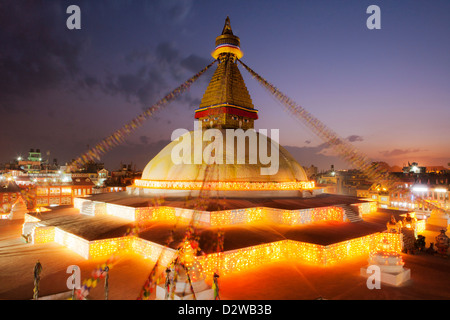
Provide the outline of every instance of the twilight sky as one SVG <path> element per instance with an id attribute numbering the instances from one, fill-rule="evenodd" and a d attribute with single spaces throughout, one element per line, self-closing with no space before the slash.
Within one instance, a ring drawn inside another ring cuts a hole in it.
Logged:
<path id="1" fill-rule="evenodd" d="M 420 1 L 370 1 L 358 0 L 336 1 L 285 1 L 243 0 L 239 1 L 97 0 L 93 1 L 33 0 L 0 0 L 0 162 L 8 162 L 20 155 L 25 157 L 30 148 L 40 148 L 45 158 L 57 158 L 60 163 L 70 161 L 119 128 L 212 61 L 215 37 L 221 33 L 226 15 L 230 17 L 234 34 L 240 36 L 244 62 L 371 159 L 401 166 L 409 161 L 425 165 L 447 165 L 450 161 L 450 18 L 450 2 L 446 0 Z M 134 133 L 125 144 L 109 152 L 103 159 L 108 169 L 116 169 L 121 163 L 133 163 L 140 169 L 169 142 L 172 131 L 178 128 L 193 129 L 194 112 L 213 73 L 214 66 L 183 96 L 168 106 Z M 280 128 L 280 142 L 305 166 L 315 165 L 326 170 L 333 163 L 338 170 L 349 167 L 334 155 L 305 125 L 289 116 L 283 109 L 244 69 L 239 67 L 261 118 L 255 124 L 256 129 Z M 77 4 L 81 10 L 81 30 L 70 30 L 66 28 L 67 6 Z M 370 30 L 366 27 L 367 7 L 374 4 L 381 8 L 381 30 Z"/>

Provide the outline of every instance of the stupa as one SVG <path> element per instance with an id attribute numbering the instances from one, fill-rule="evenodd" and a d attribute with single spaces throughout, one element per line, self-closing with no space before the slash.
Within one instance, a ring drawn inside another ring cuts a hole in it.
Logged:
<path id="1" fill-rule="evenodd" d="M 185 132 L 162 149 L 144 168 L 142 176 L 123 192 L 94 195 L 74 200 L 74 207 L 54 208 L 40 215 L 30 213 L 25 216 L 24 228 L 34 243 L 56 242 L 76 252 L 87 259 L 105 257 L 120 250 L 134 253 L 168 267 L 185 239 L 186 230 L 194 227 L 198 235 L 201 253 L 194 257 L 203 275 L 209 277 L 243 271 L 269 262 L 294 260 L 319 265 L 331 265 L 351 257 L 369 254 L 383 237 L 388 237 L 394 250 L 401 251 L 401 235 L 392 233 L 384 234 L 385 225 L 364 222 L 364 217 L 377 210 L 376 203 L 350 196 L 326 194 L 310 180 L 302 166 L 273 137 L 269 138 L 263 131 L 256 132 L 254 125 L 258 115 L 237 64 L 237 60 L 243 57 L 239 39 L 232 31 L 228 17 L 222 32 L 217 38 L 212 56 L 218 64 L 195 115 L 200 125 L 194 130 Z M 198 144 L 196 137 L 210 129 L 224 137 L 222 148 L 211 148 L 211 140 Z M 276 171 L 271 174 L 261 174 L 272 165 L 260 157 L 262 149 L 274 151 L 278 154 Z M 238 150 L 235 137 L 227 136 L 227 130 L 253 135 L 255 143 L 245 143 L 245 149 Z M 136 225 L 143 226 L 136 234 L 125 233 Z M 173 154 L 179 154 L 183 161 L 174 161 Z M 205 156 L 199 163 L 195 158 L 198 154 Z M 185 150 L 198 150 L 186 156 Z"/>
<path id="2" fill-rule="evenodd" d="M 198 107 L 195 111 L 195 118 L 198 122 L 198 129 L 186 133 L 179 139 L 173 141 L 148 163 L 143 171 L 142 179 L 136 180 L 134 186 L 127 191 L 139 195 L 149 195 L 162 194 L 166 196 L 198 196 L 198 191 L 205 188 L 204 182 L 207 181 L 207 188 L 215 192 L 213 196 L 224 197 L 268 197 L 305 196 L 320 192 L 308 178 L 304 169 L 285 149 L 272 139 L 254 130 L 254 122 L 258 117 L 258 112 L 255 108 L 235 60 L 242 58 L 243 53 L 240 49 L 240 39 L 233 34 L 228 16 L 221 34 L 215 40 L 215 49 L 211 54 L 219 63 Z M 211 152 L 206 149 L 212 144 L 205 140 L 205 132 L 209 129 L 217 129 L 223 138 L 222 145 L 215 149 L 218 154 L 213 157 L 216 165 L 208 163 L 208 158 L 212 157 Z M 279 152 L 275 174 L 261 174 L 268 164 L 261 161 L 260 152 L 263 147 Z M 174 149 L 179 147 L 180 140 L 188 141 L 188 160 L 181 163 L 174 163 L 173 159 Z M 240 145 L 234 140 L 235 136 L 227 135 L 227 131 L 235 133 L 236 129 L 250 141 Z M 238 157 L 241 150 L 244 154 L 239 164 Z M 199 155 L 204 159 L 196 160 Z"/>

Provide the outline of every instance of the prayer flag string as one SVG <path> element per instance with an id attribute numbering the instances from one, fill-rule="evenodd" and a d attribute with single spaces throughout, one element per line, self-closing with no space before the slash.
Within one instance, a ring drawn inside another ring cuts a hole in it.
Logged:
<path id="1" fill-rule="evenodd" d="M 146 120 L 154 115 L 158 111 L 178 97 L 181 94 L 188 90 L 192 84 L 214 64 L 216 59 L 199 72 L 169 93 L 155 104 L 144 111 L 144 112 L 133 119 L 109 136 L 100 142 L 95 146 L 83 154 L 74 161 L 74 164 L 79 165 L 83 165 L 90 161 L 97 161 L 108 151 L 124 142 L 126 137 L 130 135 L 135 130 L 141 126 Z"/>
<path id="2" fill-rule="evenodd" d="M 238 60 L 245 69 L 267 90 L 282 104 L 289 113 L 304 123 L 320 138 L 326 142 L 345 160 L 361 170 L 367 175 L 369 179 L 380 182 L 382 180 L 384 185 L 389 186 L 392 182 L 389 172 L 380 166 L 375 166 L 368 158 L 357 151 L 356 149 L 330 129 L 318 119 L 283 93 L 241 61 Z"/>

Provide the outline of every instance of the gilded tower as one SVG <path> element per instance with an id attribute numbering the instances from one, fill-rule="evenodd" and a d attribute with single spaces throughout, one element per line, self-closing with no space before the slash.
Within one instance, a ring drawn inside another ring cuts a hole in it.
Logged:
<path id="1" fill-rule="evenodd" d="M 216 70 L 201 101 L 199 108 L 195 112 L 195 118 L 199 120 L 201 128 L 246 129 L 254 128 L 254 120 L 258 119 L 257 111 L 254 107 L 250 96 L 238 67 L 236 60 L 241 58 L 244 55 L 240 49 L 240 39 L 233 34 L 230 24 L 230 20 L 227 16 L 222 34 L 217 37 L 215 43 L 215 49 L 212 53 L 213 58 L 218 59 L 218 65 Z"/>

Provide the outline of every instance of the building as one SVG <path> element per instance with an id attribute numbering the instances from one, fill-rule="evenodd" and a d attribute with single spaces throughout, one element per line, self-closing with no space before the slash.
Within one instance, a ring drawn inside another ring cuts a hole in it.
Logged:
<path id="1" fill-rule="evenodd" d="M 39 172 L 41 169 L 42 159 L 42 155 L 40 149 L 30 149 L 27 159 L 20 157 L 17 159 L 19 168 L 28 172 Z"/>
<path id="2" fill-rule="evenodd" d="M 371 183 L 367 181 L 367 176 L 359 170 L 354 169 L 346 170 L 335 170 L 333 164 L 330 169 L 324 172 L 319 173 L 314 176 L 316 181 L 317 185 L 323 188 L 328 193 L 346 195 L 362 197 L 366 197 L 365 195 L 363 196 L 360 191 L 366 190 L 370 187 Z"/>
<path id="3" fill-rule="evenodd" d="M 62 183 L 49 181 L 38 183 L 30 189 L 30 193 L 34 194 L 34 206 L 39 207 L 67 205 L 73 205 L 73 199 L 76 197 L 85 197 L 91 195 L 93 192 L 94 183 L 89 178 L 83 177 L 74 177 L 71 182 Z"/>
<path id="4" fill-rule="evenodd" d="M 424 213 L 429 216 L 434 209 L 439 208 L 446 210 L 450 209 L 449 199 L 450 181 L 450 175 L 447 170 L 433 170 L 429 171 L 424 167 L 418 167 L 417 163 L 412 163 L 402 172 L 391 172 L 395 182 L 389 189 L 379 183 L 373 183 L 369 185 L 362 185 L 357 188 L 357 196 L 363 198 L 370 199 L 377 202 L 380 208 L 385 208 L 403 210 L 412 210 Z M 435 169 L 441 167 L 431 167 Z"/>
<path id="5" fill-rule="evenodd" d="M 417 162 L 409 163 L 408 161 L 408 166 L 403 167 L 403 173 L 413 173 L 417 174 L 424 173 L 427 171 L 427 168 L 423 166 L 419 166 Z"/>
<path id="6" fill-rule="evenodd" d="M 10 212 L 14 204 L 18 199 L 21 195 L 21 190 L 17 184 L 15 183 L 13 179 L 9 177 L 9 178 L 0 180 L 0 218 L 6 218 Z"/>
<path id="7" fill-rule="evenodd" d="M 73 195 L 76 197 L 84 197 L 92 194 L 93 192 L 94 182 L 88 177 L 82 178 L 84 177 L 74 177 L 76 178 L 72 178 L 72 187 Z"/>

